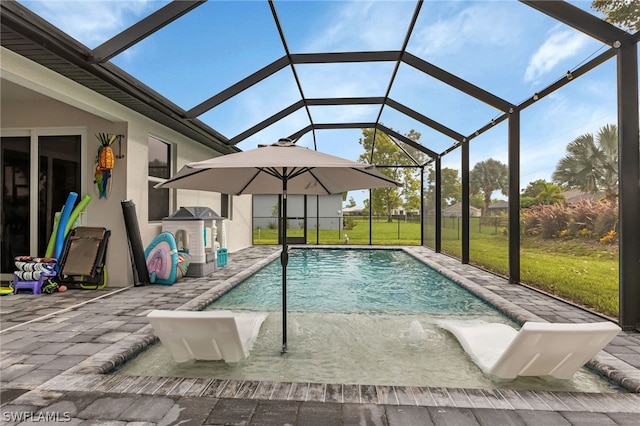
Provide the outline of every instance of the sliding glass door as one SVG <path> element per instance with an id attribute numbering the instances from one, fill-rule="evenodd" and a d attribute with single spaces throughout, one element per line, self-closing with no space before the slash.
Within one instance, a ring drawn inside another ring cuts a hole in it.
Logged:
<path id="1" fill-rule="evenodd" d="M 55 212 L 60 211 L 70 191 L 81 194 L 82 186 L 81 156 L 82 138 L 80 134 L 71 134 L 55 135 L 32 131 L 22 136 L 3 136 L 0 140 L 0 163 L 2 174 L 2 192 L 1 219 L 2 225 L 1 270 L 3 282 L 10 279 L 14 269 L 13 258 L 18 255 L 29 255 L 44 256 L 48 242 L 53 229 Z"/>

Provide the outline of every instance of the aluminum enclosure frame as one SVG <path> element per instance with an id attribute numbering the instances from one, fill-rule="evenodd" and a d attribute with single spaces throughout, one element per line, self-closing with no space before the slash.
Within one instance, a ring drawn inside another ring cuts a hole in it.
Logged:
<path id="1" fill-rule="evenodd" d="M 520 149 L 520 114 L 529 106 L 615 56 L 617 63 L 619 145 L 620 301 L 619 324 L 625 329 L 640 328 L 640 226 L 637 218 L 637 207 L 640 203 L 640 156 L 638 96 L 638 64 L 637 45 L 640 33 L 630 34 L 566 2 L 539 0 L 519 0 L 524 4 L 611 47 L 606 51 L 529 98 L 520 104 L 515 105 L 406 51 L 407 45 L 423 3 L 418 0 L 401 49 L 396 51 L 317 53 L 294 54 L 290 52 L 273 0 L 268 2 L 286 54 L 282 57 L 187 111 L 182 109 L 108 61 L 112 58 L 185 14 L 195 13 L 206 0 L 186 0 L 174 1 L 93 49 L 87 48 L 13 0 L 3 0 L 0 5 L 2 17 L 2 45 L 132 109 L 172 128 L 201 143 L 222 153 L 239 152 L 236 144 L 302 108 L 306 110 L 311 124 L 289 135 L 294 140 L 311 131 L 316 146 L 316 129 L 370 128 L 386 133 L 396 143 L 400 141 L 426 154 L 431 160 L 418 168 L 432 163 L 435 167 L 436 225 L 440 225 L 441 159 L 458 148 L 462 150 L 463 210 L 462 263 L 469 262 L 469 172 L 468 149 L 472 140 L 502 122 L 508 121 L 509 195 L 509 280 L 516 284 L 520 280 L 519 201 Z M 390 98 L 390 92 L 401 62 L 455 89 L 496 109 L 500 115 L 470 134 L 466 136 Z M 198 119 L 204 113 L 288 66 L 292 70 L 301 96 L 300 100 L 230 139 L 222 135 Z M 395 62 L 395 67 L 384 96 L 356 98 L 306 98 L 295 68 L 299 64 L 321 64 L 347 62 Z M 380 117 L 387 106 L 435 130 L 452 141 L 452 146 L 440 152 L 411 140 L 380 123 Z M 315 123 L 308 107 L 316 105 L 358 105 L 362 104 L 381 105 L 376 121 L 363 123 Z M 441 250 L 441 234 L 437 227 L 435 246 L 437 252 Z"/>

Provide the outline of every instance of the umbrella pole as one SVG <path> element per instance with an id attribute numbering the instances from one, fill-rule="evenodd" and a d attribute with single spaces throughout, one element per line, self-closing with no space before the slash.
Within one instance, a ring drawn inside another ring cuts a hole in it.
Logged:
<path id="1" fill-rule="evenodd" d="M 282 268 L 282 303 L 283 307 L 282 322 L 282 337 L 283 341 L 282 346 L 281 355 L 287 354 L 287 323 L 286 314 L 287 316 L 286 285 L 287 279 L 286 277 L 288 260 L 287 235 L 286 216 L 287 218 L 287 185 L 286 168 L 284 168 L 283 173 L 284 174 L 283 181 L 283 194 L 281 218 L 282 240 L 282 251 L 280 256 Z"/>

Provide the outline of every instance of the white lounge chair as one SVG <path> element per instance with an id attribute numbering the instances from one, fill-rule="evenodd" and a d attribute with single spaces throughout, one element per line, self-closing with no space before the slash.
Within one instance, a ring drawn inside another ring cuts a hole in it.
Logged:
<path id="1" fill-rule="evenodd" d="M 561 379 L 570 379 L 576 371 L 589 361 L 617 335 L 621 328 L 610 322 L 573 324 L 563 323 L 546 323 L 526 322 L 519 331 L 505 324 L 474 321 L 452 321 L 438 321 L 439 326 L 451 332 L 458 340 L 463 348 L 484 373 L 503 379 L 512 379 L 518 376 L 550 376 Z"/>
<path id="2" fill-rule="evenodd" d="M 147 316 L 156 334 L 162 343 L 169 351 L 176 362 L 183 362 L 191 360 L 223 360 L 227 362 L 237 362 L 247 357 L 257 337 L 261 326 L 267 315 L 260 313 L 236 313 L 226 310 L 194 311 L 177 311 L 153 310 Z"/>

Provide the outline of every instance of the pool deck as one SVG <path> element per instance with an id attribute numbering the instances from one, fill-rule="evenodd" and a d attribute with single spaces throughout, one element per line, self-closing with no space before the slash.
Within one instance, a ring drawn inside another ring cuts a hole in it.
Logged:
<path id="1" fill-rule="evenodd" d="M 114 287 L 98 290 L 76 290 L 50 295 L 13 295 L 0 297 L 0 396 L 2 424 L 127 425 L 191 425 L 214 424 L 279 425 L 343 425 L 360 424 L 385 425 L 640 425 L 640 333 L 622 332 L 589 365 L 632 392 L 613 394 L 362 385 L 352 384 L 297 383 L 151 377 L 131 377 L 107 374 L 156 341 L 145 315 L 152 309 L 200 310 L 221 294 L 279 255 L 278 246 L 254 246 L 229 255 L 229 264 L 207 277 L 183 279 L 172 286 Z M 509 284 L 506 280 L 423 247 L 403 247 L 406 251 L 463 285 L 518 321 L 541 320 L 552 322 L 597 322 L 604 318 L 522 286 Z"/>

